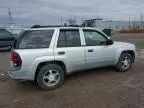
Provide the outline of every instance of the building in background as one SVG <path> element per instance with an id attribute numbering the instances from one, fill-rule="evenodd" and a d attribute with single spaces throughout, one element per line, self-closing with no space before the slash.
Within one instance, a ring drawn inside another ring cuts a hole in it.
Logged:
<path id="1" fill-rule="evenodd" d="M 108 20 L 104 20 L 100 18 L 95 18 L 97 19 L 93 19 L 85 20 L 82 25 L 88 27 L 94 27 L 101 30 L 106 29 L 111 29 L 115 31 L 119 31 L 124 29 L 139 28 L 143 28 L 144 27 L 141 22 L 142 21 L 116 21 Z"/>

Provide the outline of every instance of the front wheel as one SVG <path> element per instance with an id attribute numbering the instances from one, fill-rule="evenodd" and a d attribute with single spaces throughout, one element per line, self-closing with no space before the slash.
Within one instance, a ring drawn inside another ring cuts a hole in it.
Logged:
<path id="1" fill-rule="evenodd" d="M 121 72 L 125 72 L 129 70 L 131 68 L 133 61 L 132 55 L 128 53 L 122 53 L 117 64 L 116 65 L 116 69 Z"/>
<path id="2" fill-rule="evenodd" d="M 41 68 L 37 77 L 37 82 L 39 87 L 43 89 L 48 90 L 54 89 L 60 86 L 61 86 L 64 81 L 64 72 L 63 70 L 59 65 L 55 64 L 50 64 L 46 65 Z"/>

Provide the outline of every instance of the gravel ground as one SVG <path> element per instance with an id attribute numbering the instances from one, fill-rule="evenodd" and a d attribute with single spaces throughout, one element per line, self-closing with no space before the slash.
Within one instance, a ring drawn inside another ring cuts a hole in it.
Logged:
<path id="1" fill-rule="evenodd" d="M 113 37 L 113 40 L 129 42 L 133 43 L 137 45 L 137 51 L 138 55 L 135 62 L 129 72 L 123 73 L 118 72 L 113 68 L 108 68 L 96 69 L 88 71 L 76 73 L 68 76 L 63 86 L 57 89 L 50 91 L 45 91 L 38 89 L 36 85 L 32 82 L 28 82 L 18 83 L 7 76 L 7 72 L 9 65 L 10 54 L 6 51 L 1 51 L 0 54 L 0 108 L 144 108 L 144 74 L 143 70 L 144 62 L 144 34 L 115 34 L 116 37 Z"/>

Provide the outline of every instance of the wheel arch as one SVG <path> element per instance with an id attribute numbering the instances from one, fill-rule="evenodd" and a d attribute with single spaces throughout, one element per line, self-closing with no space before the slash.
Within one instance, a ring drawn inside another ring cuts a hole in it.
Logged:
<path id="1" fill-rule="evenodd" d="M 64 71 L 65 76 L 67 73 L 67 71 L 65 63 L 63 61 L 59 61 L 57 60 L 55 61 L 47 61 L 41 62 L 37 65 L 34 77 L 34 80 L 35 82 L 38 75 L 39 71 L 44 65 L 51 64 L 56 64 L 60 66 L 61 66 Z"/>
<path id="2" fill-rule="evenodd" d="M 135 52 L 132 50 L 124 50 L 120 52 L 117 58 L 116 63 L 117 63 L 120 57 L 123 53 L 128 53 L 132 55 L 133 61 L 134 63 L 135 57 Z"/>

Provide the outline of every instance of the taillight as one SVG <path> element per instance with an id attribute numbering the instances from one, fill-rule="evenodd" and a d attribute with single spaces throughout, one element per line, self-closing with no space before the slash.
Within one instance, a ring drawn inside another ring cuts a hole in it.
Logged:
<path id="1" fill-rule="evenodd" d="M 14 66 L 19 67 L 21 66 L 22 62 L 20 57 L 18 53 L 12 51 L 11 56 L 13 57 L 11 58 Z"/>

